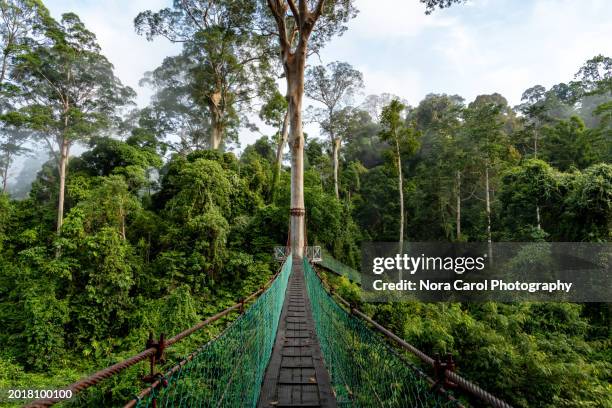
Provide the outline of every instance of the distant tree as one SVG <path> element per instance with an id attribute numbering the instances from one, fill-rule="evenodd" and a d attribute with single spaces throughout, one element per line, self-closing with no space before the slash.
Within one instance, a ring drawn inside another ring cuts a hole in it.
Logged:
<path id="1" fill-rule="evenodd" d="M 590 129 L 586 127 L 583 120 L 577 116 L 573 116 L 568 120 L 560 121 L 553 126 L 546 126 L 541 130 L 545 136 L 542 148 L 542 157 L 558 169 L 562 171 L 566 171 L 573 167 L 580 169 L 584 169 L 600 161 L 608 151 L 605 141 L 602 137 L 601 133 L 594 129 Z"/>
<path id="2" fill-rule="evenodd" d="M 465 138 L 470 144 L 469 149 L 473 163 L 481 169 L 481 173 L 484 179 L 484 195 L 486 222 L 486 235 L 489 246 L 489 255 L 492 259 L 492 201 L 491 196 L 492 190 L 493 172 L 497 171 L 502 164 L 517 158 L 518 154 L 509 143 L 508 135 L 504 129 L 507 117 L 504 112 L 508 105 L 504 106 L 499 98 L 477 97 L 475 101 L 469 104 L 463 115 Z"/>
<path id="3" fill-rule="evenodd" d="M 140 119 L 141 125 L 153 132 L 168 148 L 180 154 L 187 154 L 195 150 L 203 149 L 210 146 L 211 121 L 207 110 L 192 98 L 193 79 L 185 68 L 189 62 L 180 54 L 179 56 L 165 58 L 161 65 L 153 71 L 145 73 L 139 84 L 149 86 L 155 90 L 150 105 L 140 112 Z M 178 137 L 178 142 L 174 140 Z"/>
<path id="4" fill-rule="evenodd" d="M 274 71 L 270 64 L 271 57 L 268 38 L 256 29 L 254 14 L 257 4 L 252 0 L 225 0 L 221 1 L 203 0 L 174 1 L 173 6 L 156 12 L 146 11 L 139 14 L 135 20 L 136 31 L 150 40 L 157 36 L 163 36 L 171 41 L 183 43 L 183 49 L 178 66 L 188 74 L 189 96 L 196 104 L 205 108 L 210 118 L 209 143 L 210 149 L 219 149 L 228 135 L 228 130 L 234 130 L 241 121 L 246 123 L 246 117 L 240 118 L 240 114 L 247 112 L 256 96 L 275 88 L 270 73 Z"/>
<path id="5" fill-rule="evenodd" d="M 29 150 L 23 147 L 31 133 L 18 128 L 20 121 L 18 117 L 10 112 L 17 109 L 20 103 L 19 86 L 12 79 L 14 66 L 18 56 L 26 52 L 31 47 L 44 19 L 48 17 L 48 11 L 40 1 L 34 0 L 0 0 L 0 50 L 1 54 L 0 65 L 0 176 L 2 180 L 2 191 L 6 192 L 10 167 L 15 157 Z"/>
<path id="6" fill-rule="evenodd" d="M 5 80 L 11 73 L 16 56 L 26 51 L 31 44 L 31 37 L 40 27 L 42 20 L 49 17 L 48 11 L 40 0 L 0 0 L 0 36 L 0 48 L 2 55 L 0 62 L 0 90 L 2 90 Z"/>
<path id="7" fill-rule="evenodd" d="M 608 96 L 612 96 L 612 57 L 606 57 L 600 54 L 588 60 L 584 64 L 575 75 L 575 79 L 578 79 L 583 90 L 589 94 L 608 94 Z"/>
<path id="8" fill-rule="evenodd" d="M 541 232 L 541 224 L 544 224 L 544 231 L 552 231 L 558 223 L 559 211 L 562 206 L 560 202 L 561 192 L 559 185 L 559 178 L 554 169 L 544 161 L 532 158 L 506 170 L 501 176 L 501 182 L 497 199 L 504 211 L 499 217 L 504 239 L 512 241 L 530 241 L 536 239 L 542 239 L 546 236 Z M 539 216 L 534 220 L 533 213 L 537 207 L 538 215 L 542 212 L 545 217 L 544 221 Z"/>
<path id="9" fill-rule="evenodd" d="M 405 213 L 404 208 L 404 191 L 402 165 L 401 157 L 403 153 L 414 154 L 418 148 L 419 144 L 418 139 L 418 133 L 414 127 L 406 125 L 403 114 L 407 107 L 397 100 L 393 100 L 390 104 L 383 109 L 381 117 L 381 123 L 382 129 L 379 134 L 382 140 L 387 141 L 391 144 L 393 154 L 397 168 L 398 176 L 398 184 L 400 211 L 399 230 L 399 240 L 400 248 L 402 248 L 404 236 Z"/>
<path id="10" fill-rule="evenodd" d="M 342 133 L 336 132 L 336 117 L 339 110 L 346 106 L 352 96 L 363 87 L 363 75 L 349 64 L 344 62 L 333 62 L 324 66 L 320 65 L 309 68 L 305 75 L 305 92 L 308 97 L 322 104 L 324 108 L 318 111 L 316 115 L 323 131 L 329 135 L 331 146 L 333 166 L 334 186 L 335 196 L 339 199 L 339 153 L 342 142 Z"/>
<path id="11" fill-rule="evenodd" d="M 360 107 L 362 109 L 369 113 L 371 117 L 374 122 L 379 123 L 381 119 L 381 114 L 384 107 L 390 104 L 393 100 L 397 99 L 398 100 L 405 105 L 408 105 L 408 101 L 400 97 L 393 94 L 387 93 L 383 93 L 375 96 L 375 94 L 366 96 Z"/>
<path id="12" fill-rule="evenodd" d="M 120 81 L 114 74 L 112 65 L 100 52 L 100 48 L 93 33 L 87 30 L 76 14 L 69 13 L 63 15 L 60 23 L 48 18 L 46 22 L 46 41 L 33 47 L 26 53 L 20 56 L 14 73 L 23 90 L 27 104 L 22 110 L 29 128 L 38 132 L 46 142 L 56 159 L 59 175 L 59 193 L 57 215 L 57 231 L 60 232 L 63 221 L 66 172 L 70 149 L 75 142 L 85 140 L 110 127 L 118 120 L 117 109 L 130 103 L 135 94 L 131 88 L 123 86 Z"/>
<path id="13" fill-rule="evenodd" d="M 274 32 L 278 37 L 281 60 L 287 84 L 287 94 L 290 116 L 290 134 L 292 183 L 291 208 L 295 209 L 291 219 L 291 240 L 293 253 L 301 257 L 304 240 L 304 220 L 299 212 L 304 208 L 303 189 L 304 140 L 302 126 L 302 103 L 304 92 L 304 71 L 309 53 L 318 51 L 333 35 L 341 34 L 347 29 L 346 23 L 358 13 L 352 0 L 267 0 L 267 10 L 261 10 L 261 27 L 266 32 Z M 420 0 L 426 5 L 428 14 L 436 7 L 447 7 L 462 0 Z"/>
<path id="14" fill-rule="evenodd" d="M 276 128 L 277 130 L 275 137 L 277 144 L 273 177 L 271 189 L 271 200 L 274 201 L 280 176 L 282 166 L 283 154 L 288 137 L 289 126 L 288 121 L 289 117 L 288 104 L 286 98 L 281 95 L 277 90 L 271 94 L 268 99 L 262 107 L 259 116 L 267 124 Z"/>
<path id="15" fill-rule="evenodd" d="M 455 226 L 455 239 L 459 241 L 463 239 L 462 234 L 462 202 L 469 198 L 466 180 L 470 169 L 468 163 L 465 144 L 460 131 L 461 125 L 461 115 L 464 109 L 463 98 L 456 95 L 434 94 L 429 94 L 410 113 L 408 119 L 414 122 L 418 130 L 422 132 L 421 147 L 417 158 L 423 161 L 419 168 L 422 172 L 416 181 L 437 204 L 430 206 L 431 210 L 438 211 L 437 218 L 447 237 L 452 238 L 452 222 L 446 221 L 450 216 L 446 214 L 448 210 L 454 210 Z"/>
<path id="16" fill-rule="evenodd" d="M 9 125 L 5 114 L 5 122 L 3 127 L 0 131 L 3 135 L 0 139 L 0 178 L 2 178 L 2 192 L 6 192 L 7 190 L 9 175 L 9 170 L 12 163 L 16 156 L 30 151 L 31 150 L 23 146 L 30 136 L 30 132 L 19 128 L 13 125 Z"/>

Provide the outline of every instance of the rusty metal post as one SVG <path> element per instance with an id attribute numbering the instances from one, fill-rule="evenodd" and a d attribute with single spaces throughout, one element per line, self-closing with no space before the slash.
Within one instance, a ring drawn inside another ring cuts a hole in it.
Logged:
<path id="1" fill-rule="evenodd" d="M 163 379 L 162 385 L 167 384 L 167 381 L 163 378 L 163 374 L 156 372 L 156 363 L 162 361 L 164 353 L 166 347 L 165 334 L 161 333 L 159 338 L 156 342 L 151 331 L 149 337 L 146 344 L 146 349 L 155 348 L 156 352 L 150 356 L 150 373 L 142 379 L 145 383 L 153 384 L 156 381 L 161 378 Z M 152 407 L 155 408 L 157 407 L 157 398 L 153 396 L 152 403 Z"/>
<path id="2" fill-rule="evenodd" d="M 447 371 L 451 372 L 455 372 L 456 364 L 451 353 L 447 353 L 444 361 L 441 360 L 440 355 L 436 352 L 434 359 L 434 376 L 435 382 L 432 388 L 437 389 L 441 387 L 450 388 L 454 388 L 458 385 L 448 378 Z"/>
<path id="3" fill-rule="evenodd" d="M 156 363 L 162 360 L 166 346 L 165 335 L 164 333 L 161 333 L 158 341 L 154 340 L 153 333 L 149 332 L 149 337 L 146 343 L 146 348 L 148 349 L 153 348 L 157 351 L 150 356 L 150 373 L 142 379 L 147 383 L 153 383 L 157 378 L 159 373 L 156 372 Z"/>

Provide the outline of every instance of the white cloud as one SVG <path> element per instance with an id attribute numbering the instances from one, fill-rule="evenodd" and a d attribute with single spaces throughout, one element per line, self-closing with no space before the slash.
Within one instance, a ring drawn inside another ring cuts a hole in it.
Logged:
<path id="1" fill-rule="evenodd" d="M 403 38 L 419 35 L 425 28 L 438 28 L 452 25 L 453 20 L 440 13 L 428 16 L 424 14 L 425 6 L 418 1 L 378 0 L 357 0 L 356 5 L 360 12 L 355 20 L 350 23 L 351 34 L 363 37 L 375 36 L 379 38 Z"/>
<path id="2" fill-rule="evenodd" d="M 179 45 L 173 44 L 162 38 L 157 38 L 153 42 L 149 42 L 142 36 L 137 35 L 134 29 L 133 21 L 138 13 L 149 9 L 156 10 L 169 6 L 169 1 L 159 0 L 133 0 L 129 1 L 115 0 L 96 1 L 58 0 L 49 0 L 44 2 L 55 18 L 60 18 L 61 14 L 67 12 L 75 12 L 85 24 L 88 29 L 96 34 L 103 53 L 115 67 L 116 75 L 127 85 L 131 86 L 138 94 L 137 102 L 142 106 L 147 105 L 151 93 L 149 89 L 138 87 L 138 82 L 146 71 L 153 70 L 163 61 L 164 57 L 178 53 L 180 49 Z"/>
<path id="3" fill-rule="evenodd" d="M 362 70 L 366 85 L 366 94 L 388 92 L 398 94 L 415 104 L 429 92 L 457 93 L 470 100 L 480 93 L 501 92 L 513 104 L 518 104 L 522 90 L 539 83 L 548 87 L 556 83 L 569 80 L 585 60 L 598 53 L 612 55 L 612 25 L 608 22 L 612 11 L 612 0 L 540 0 L 528 1 L 506 0 L 474 0 L 428 15 L 424 15 L 424 5 L 417 0 L 357 0 L 359 16 L 349 23 L 349 29 L 344 36 L 334 39 L 322 52 L 322 61 L 312 60 L 314 64 L 336 60 L 346 61 Z M 138 81 L 145 71 L 153 69 L 167 56 L 175 54 L 180 47 L 160 38 L 151 43 L 134 33 L 133 20 L 138 12 L 148 9 L 156 10 L 170 5 L 170 0 L 108 0 L 104 1 L 50 0 L 46 2 L 55 17 L 66 11 L 75 11 L 98 37 L 105 54 L 115 65 L 118 77 L 138 91 L 140 105 L 146 104 L 150 91 L 138 87 Z"/>

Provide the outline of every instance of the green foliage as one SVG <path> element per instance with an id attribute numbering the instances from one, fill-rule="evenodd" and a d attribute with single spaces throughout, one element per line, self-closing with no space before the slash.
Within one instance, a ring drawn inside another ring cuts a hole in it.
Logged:
<path id="1" fill-rule="evenodd" d="M 587 129 L 583 121 L 578 116 L 573 116 L 568 120 L 559 122 L 552 127 L 547 127 L 543 128 L 543 133 L 544 137 L 542 145 L 542 156 L 555 167 L 562 171 L 566 171 L 574 167 L 579 169 L 583 169 L 602 160 L 602 153 L 607 153 L 604 149 L 604 141 L 600 138 L 600 134 L 596 131 L 592 129 Z"/>
<path id="2" fill-rule="evenodd" d="M 74 142 L 88 140 L 88 151 L 69 160 L 66 184 L 65 222 L 57 234 L 54 227 L 61 177 L 56 158 L 41 167 L 29 196 L 20 202 L 0 193 L 0 387 L 56 388 L 141 349 L 150 331 L 172 335 L 236 302 L 260 287 L 276 270 L 271 249 L 287 242 L 291 173 L 282 167 L 277 180 L 275 162 L 278 134 L 261 137 L 239 155 L 208 149 L 215 131 L 231 142 L 254 108 L 253 97 L 265 98 L 260 118 L 280 130 L 288 104 L 269 77 L 274 71 L 270 43 L 254 25 L 274 25 L 267 9 L 255 2 L 197 1 L 137 16 L 137 30 L 149 37 L 161 35 L 186 43 L 181 54 L 168 59 L 144 80 L 156 89 L 152 105 L 122 120 L 117 109 L 129 104 L 133 92 L 119 83 L 109 62 L 102 56 L 94 34 L 72 13 L 55 22 L 38 1 L 0 1 L 24 9 L 19 42 L 8 45 L 0 29 L 0 47 L 10 51 L 10 80 L 0 80 L 0 166 L 4 176 L 28 129 L 65 149 L 65 161 Z M 333 192 L 333 145 L 313 137 L 306 139 L 304 185 L 308 244 L 323 246 L 336 259 L 353 268 L 359 268 L 361 241 L 396 241 L 400 215 L 407 216 L 405 237 L 419 241 L 480 241 L 486 239 L 485 173 L 491 194 L 493 237 L 499 240 L 543 241 L 538 250 L 523 253 L 512 266 L 527 273 L 534 258 L 546 261 L 546 241 L 609 242 L 612 238 L 610 59 L 600 55 L 588 61 L 574 80 L 548 89 L 537 85 L 527 90 L 516 113 L 499 94 L 481 95 L 466 107 L 459 95 L 429 95 L 412 110 L 390 94 L 368 97 L 362 108 L 326 103 L 333 108 L 322 129 L 344 143 L 338 158 L 340 199 Z M 379 321 L 428 353 L 453 352 L 462 374 L 519 407 L 609 406 L 610 305 L 544 304 L 434 304 L 361 305 Z M 325 102 L 337 102 L 360 87 L 361 76 L 348 65 L 329 64 L 333 75 L 314 67 L 307 88 Z M 309 44 L 315 52 L 334 34 L 341 33 L 356 11 L 352 1 L 326 2 Z M 105 406 L 122 403 L 137 390 L 141 367 L 82 396 L 74 405 Z M 227 321 L 222 321 L 178 347 L 169 356 L 171 362 L 220 333 Z M 342 276 L 328 279 L 343 297 L 359 304 L 359 287 Z M 457 2 L 422 0 L 428 11 Z M 406 197 L 403 215 L 397 198 L 400 192 Z M 354 89 L 330 89 L 330 83 Z M 176 153 L 164 158 L 168 147 Z"/>

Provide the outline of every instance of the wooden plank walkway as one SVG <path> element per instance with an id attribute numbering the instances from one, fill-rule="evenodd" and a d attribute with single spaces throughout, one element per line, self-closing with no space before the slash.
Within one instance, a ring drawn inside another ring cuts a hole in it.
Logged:
<path id="1" fill-rule="evenodd" d="M 281 314 L 277 334 L 270 361 L 265 374 L 258 404 L 258 408 L 307 407 L 336 407 L 336 401 L 331 386 L 329 375 L 325 368 L 315 330 L 310 303 L 305 286 L 303 265 L 300 260 L 294 259 L 292 270 L 289 280 L 285 300 Z"/>

